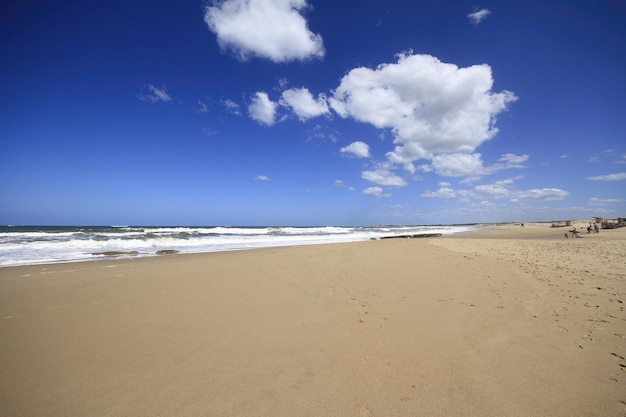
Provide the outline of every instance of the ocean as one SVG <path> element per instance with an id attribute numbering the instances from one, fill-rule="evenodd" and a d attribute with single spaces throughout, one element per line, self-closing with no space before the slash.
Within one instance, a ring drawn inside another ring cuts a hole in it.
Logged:
<path id="1" fill-rule="evenodd" d="M 0 267 L 132 257 L 154 256 L 170 253 L 195 253 L 242 250 L 258 248 L 351 242 L 397 236 L 430 233 L 451 234 L 475 229 L 470 225 L 434 226 L 314 227 L 166 227 L 148 226 L 144 227 L 118 226 L 75 226 L 67 227 L 45 226 L 0 226 Z"/>

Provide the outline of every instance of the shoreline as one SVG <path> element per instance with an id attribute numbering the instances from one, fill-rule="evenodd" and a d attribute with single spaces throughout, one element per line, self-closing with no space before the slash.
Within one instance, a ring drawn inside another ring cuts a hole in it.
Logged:
<path id="1" fill-rule="evenodd" d="M 79 262 L 7 267 L 0 268 L 0 355 L 4 376 L 0 381 L 0 414 L 13 416 L 68 415 L 114 416 L 190 416 L 213 415 L 250 416 L 442 416 L 572 416 L 622 417 L 626 411 L 626 312 L 626 229 L 607 230 L 578 239 L 549 239 L 556 230 L 527 224 L 523 227 L 506 225 L 460 234 L 423 239 L 395 239 Z"/>
<path id="2" fill-rule="evenodd" d="M 0 267 L 73 262 L 74 261 L 92 261 L 102 259 L 121 259 L 154 256 L 177 253 L 202 253 L 275 247 L 362 241 L 389 235 L 432 233 L 450 233 L 469 228 L 457 226 L 440 226 L 435 228 L 424 226 L 403 226 L 341 227 L 328 226 L 320 227 L 286 227 L 282 228 L 268 227 L 247 228 L 233 227 L 165 227 L 145 228 L 73 227 L 49 227 L 19 228 L 10 232 L 0 232 Z"/>
<path id="3" fill-rule="evenodd" d="M 0 265 L 0 269 L 21 266 L 54 265 L 58 264 L 90 262 L 108 260 L 123 260 L 158 257 L 166 255 L 185 254 L 203 254 L 217 252 L 243 251 L 270 248 L 360 242 L 370 240 L 378 240 L 404 238 L 432 238 L 436 237 L 453 238 L 461 237 L 466 238 L 524 238 L 528 239 L 539 238 L 559 238 L 572 227 L 577 225 L 579 230 L 583 230 L 588 222 L 581 220 L 573 223 L 571 227 L 555 228 L 547 227 L 552 223 L 546 222 L 525 223 L 525 227 L 519 227 L 520 223 L 511 222 L 503 223 L 486 223 L 443 225 L 413 226 L 389 226 L 398 228 L 425 227 L 437 228 L 460 227 L 474 227 L 474 230 L 446 233 L 423 231 L 404 234 L 391 234 L 368 238 L 363 238 L 352 241 L 335 241 L 308 243 L 284 243 L 265 246 L 250 246 L 252 247 L 210 249 L 194 251 L 186 251 L 185 249 L 168 247 L 155 248 L 151 253 L 140 250 L 108 249 L 96 250 L 91 254 L 94 258 L 48 260 L 16 262 L 12 264 Z M 520 229 L 525 233 L 519 233 Z M 537 233 L 528 233 L 532 231 Z"/>

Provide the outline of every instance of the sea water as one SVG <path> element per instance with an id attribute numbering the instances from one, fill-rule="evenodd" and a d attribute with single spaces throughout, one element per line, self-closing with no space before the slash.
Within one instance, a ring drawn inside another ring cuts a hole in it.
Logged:
<path id="1" fill-rule="evenodd" d="M 472 225 L 430 226 L 314 227 L 166 227 L 96 226 L 92 227 L 12 226 L 0 226 L 0 267 L 8 266 L 91 260 L 124 257 L 152 256 L 162 253 L 195 253 L 238 250 L 284 246 L 291 246 L 361 241 L 386 237 L 431 233 L 449 234 L 472 230 Z"/>

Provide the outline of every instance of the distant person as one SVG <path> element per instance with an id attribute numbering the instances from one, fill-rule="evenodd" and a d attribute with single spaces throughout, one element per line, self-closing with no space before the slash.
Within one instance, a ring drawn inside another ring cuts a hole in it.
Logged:
<path id="1" fill-rule="evenodd" d="M 577 238 L 579 233 L 579 230 L 578 232 L 575 226 L 573 229 L 569 231 L 572 235 L 572 238 Z"/>
<path id="2" fill-rule="evenodd" d="M 594 226 L 594 231 L 595 233 L 599 233 L 599 228 L 597 223 L 595 223 Z"/>

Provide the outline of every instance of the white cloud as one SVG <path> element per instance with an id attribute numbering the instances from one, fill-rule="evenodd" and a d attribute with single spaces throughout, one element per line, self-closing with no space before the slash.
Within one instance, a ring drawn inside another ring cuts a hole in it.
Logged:
<path id="1" fill-rule="evenodd" d="M 206 104 L 201 100 L 197 100 L 197 105 L 198 106 L 194 107 L 194 111 L 198 112 L 199 113 L 207 113 L 209 110 Z"/>
<path id="2" fill-rule="evenodd" d="M 487 166 L 483 164 L 481 153 L 456 153 L 454 154 L 443 154 L 434 156 L 431 162 L 433 166 L 421 166 L 417 168 L 426 172 L 426 167 L 430 167 L 430 170 L 435 170 L 438 175 L 452 177 L 468 176 L 469 177 L 461 182 L 474 182 L 486 175 L 490 175 L 501 170 L 517 168 L 526 168 L 521 164 L 529 159 L 529 155 L 517 155 L 510 153 L 502 155 L 498 162 Z"/>
<path id="3" fill-rule="evenodd" d="M 227 99 L 222 102 L 222 103 L 229 113 L 237 115 L 241 115 L 241 112 L 239 104 L 235 103 L 233 100 Z"/>
<path id="4" fill-rule="evenodd" d="M 523 167 L 522 163 L 526 162 L 529 158 L 528 154 L 520 155 L 516 155 L 511 153 L 507 153 L 502 155 L 498 160 L 504 162 L 507 168 L 519 168 Z"/>
<path id="5" fill-rule="evenodd" d="M 329 141 L 334 143 L 338 141 L 339 133 L 338 131 L 330 129 L 328 126 L 324 126 L 317 124 L 307 132 L 308 136 L 307 141 L 319 140 L 324 141 Z"/>
<path id="6" fill-rule="evenodd" d="M 610 205 L 624 201 L 625 200 L 619 199 L 598 198 L 593 197 L 588 199 L 588 204 L 592 206 L 601 206 Z"/>
<path id="7" fill-rule="evenodd" d="M 151 84 L 147 85 L 147 92 L 143 92 L 138 95 L 139 99 L 146 102 L 155 103 L 160 101 L 164 102 L 168 102 L 172 100 L 171 96 L 169 95 L 165 86 L 158 88 Z"/>
<path id="8" fill-rule="evenodd" d="M 265 175 L 258 175 L 253 179 L 256 181 L 261 181 L 263 182 L 270 181 L 270 178 Z"/>
<path id="9" fill-rule="evenodd" d="M 600 152 L 590 157 L 587 162 L 592 163 L 596 163 L 605 162 L 607 159 L 617 164 L 622 164 L 626 163 L 626 154 L 618 153 L 619 148 L 610 148 L 612 149 L 607 149 Z"/>
<path id="10" fill-rule="evenodd" d="M 274 88 L 277 90 L 284 90 L 287 86 L 289 84 L 289 80 L 285 77 L 284 77 L 277 79 L 277 87 Z"/>
<path id="11" fill-rule="evenodd" d="M 338 188 L 345 188 L 351 191 L 355 190 L 354 189 L 352 186 L 348 186 L 341 180 L 338 179 L 334 181 L 334 186 Z"/>
<path id="12" fill-rule="evenodd" d="M 299 13 L 308 7 L 306 0 L 218 0 L 215 5 L 206 7 L 204 19 L 210 30 L 216 34 L 218 43 L 222 49 L 232 51 L 239 59 L 244 60 L 254 57 L 266 58 L 276 62 L 282 62 L 312 58 L 322 58 L 324 54 L 323 40 L 321 36 L 310 31 L 307 26 L 307 20 Z"/>
<path id="13" fill-rule="evenodd" d="M 446 187 L 442 187 L 437 190 L 433 192 L 431 191 L 427 191 L 422 194 L 421 193 L 421 197 L 434 198 L 452 198 L 456 197 L 456 193 L 453 189 Z"/>
<path id="14" fill-rule="evenodd" d="M 491 11 L 487 9 L 484 8 L 482 9 L 474 12 L 467 15 L 467 16 L 471 22 L 475 24 L 479 24 L 491 14 Z"/>
<path id="15" fill-rule="evenodd" d="M 377 184 L 387 186 L 392 186 L 399 187 L 406 186 L 407 182 L 402 178 L 394 174 L 386 168 L 380 167 L 373 171 L 364 171 L 361 176 L 364 179 Z"/>
<path id="16" fill-rule="evenodd" d="M 483 171 L 483 163 L 481 158 L 481 154 L 477 153 L 472 154 L 458 153 L 456 154 L 446 154 L 434 156 L 432 160 L 432 165 L 438 175 L 450 177 L 458 177 Z"/>
<path id="17" fill-rule="evenodd" d="M 626 172 L 621 172 L 623 173 L 618 173 L 603 175 L 598 176 L 588 177 L 586 179 L 594 181 L 619 181 L 626 180 Z"/>
<path id="18" fill-rule="evenodd" d="M 356 141 L 340 149 L 341 153 L 350 155 L 359 158 L 370 158 L 370 153 L 369 146 L 365 143 L 361 141 Z"/>
<path id="19" fill-rule="evenodd" d="M 481 199 L 487 198 L 492 199 L 508 199 L 512 198 L 513 192 L 506 186 L 510 184 L 500 183 L 494 183 L 481 185 L 476 186 L 471 192 L 475 199 L 477 195 Z"/>
<path id="20" fill-rule="evenodd" d="M 513 202 L 532 201 L 556 201 L 565 199 L 570 193 L 567 191 L 555 188 L 549 188 L 522 190 L 513 189 L 514 182 L 524 177 L 518 175 L 517 177 L 494 182 L 494 183 L 479 185 L 471 189 L 459 190 L 456 191 L 457 195 L 466 199 L 485 201 L 486 200 L 508 200 Z"/>
<path id="21" fill-rule="evenodd" d="M 277 103 L 271 101 L 266 92 L 257 92 L 253 98 L 248 110 L 250 117 L 262 124 L 270 126 L 275 123 L 276 111 Z"/>
<path id="22" fill-rule="evenodd" d="M 282 94 L 279 103 L 283 106 L 291 108 L 301 121 L 305 121 L 311 118 L 320 116 L 329 113 L 329 110 L 326 98 L 323 94 L 320 94 L 316 100 L 307 88 L 293 88 L 293 89 L 285 90 Z"/>
<path id="23" fill-rule="evenodd" d="M 367 195 L 372 195 L 376 197 L 381 198 L 383 195 L 383 189 L 379 187 L 371 187 L 364 189 L 362 192 Z"/>
<path id="24" fill-rule="evenodd" d="M 565 199 L 569 194 L 569 192 L 560 189 L 552 188 L 544 188 L 540 189 L 534 189 L 519 191 L 515 192 L 510 200 L 515 202 L 532 200 L 537 201 L 556 201 Z"/>
<path id="25" fill-rule="evenodd" d="M 517 177 L 502 180 L 498 181 L 495 181 L 494 184 L 501 185 L 512 185 L 515 181 L 523 179 L 525 177 L 522 175 L 515 176 Z"/>
<path id="26" fill-rule="evenodd" d="M 391 129 L 394 136 L 395 149 L 387 154 L 388 160 L 395 164 L 402 164 L 410 173 L 415 170 L 412 164 L 416 160 L 444 153 L 471 153 L 481 144 L 495 136 L 498 131 L 494 126 L 496 115 L 505 110 L 508 104 L 518 99 L 513 93 L 508 91 L 497 93 L 492 92 L 493 80 L 490 66 L 482 64 L 464 68 L 442 62 L 431 55 L 398 54 L 397 63 L 381 64 L 375 69 L 361 67 L 353 69 L 345 76 L 329 101 L 332 108 L 343 118 L 350 117 L 377 127 Z"/>
<path id="27" fill-rule="evenodd" d="M 521 155 L 518 155 L 510 153 L 506 153 L 499 158 L 497 163 L 487 166 L 480 172 L 476 172 L 475 174 L 480 176 L 483 175 L 489 175 L 501 170 L 506 169 L 520 168 L 524 168 L 526 167 L 522 164 L 529 159 L 529 155 L 525 154 Z"/>

